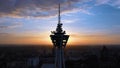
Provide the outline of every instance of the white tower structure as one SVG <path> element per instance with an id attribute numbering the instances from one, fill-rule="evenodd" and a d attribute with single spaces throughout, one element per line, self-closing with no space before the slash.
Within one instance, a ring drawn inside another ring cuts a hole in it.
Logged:
<path id="1" fill-rule="evenodd" d="M 55 53 L 55 68 L 65 68 L 65 64 L 64 55 L 64 49 L 66 46 L 67 40 L 68 42 L 69 35 L 65 35 L 66 32 L 62 30 L 62 26 L 60 12 L 60 5 L 59 3 L 58 17 L 58 22 L 57 26 L 56 31 L 52 31 L 51 33 L 52 33 L 50 36 L 51 39 L 54 46 L 55 51 L 54 49 Z"/>

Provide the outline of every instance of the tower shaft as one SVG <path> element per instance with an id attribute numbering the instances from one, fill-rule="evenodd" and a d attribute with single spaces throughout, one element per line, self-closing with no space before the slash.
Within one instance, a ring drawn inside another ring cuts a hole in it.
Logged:
<path id="1" fill-rule="evenodd" d="M 57 48 L 59 47 L 56 47 L 56 53 L 55 64 L 55 68 L 65 68 L 65 61 L 64 63 L 65 59 L 64 61 L 64 55 L 63 48 L 61 47 Z"/>

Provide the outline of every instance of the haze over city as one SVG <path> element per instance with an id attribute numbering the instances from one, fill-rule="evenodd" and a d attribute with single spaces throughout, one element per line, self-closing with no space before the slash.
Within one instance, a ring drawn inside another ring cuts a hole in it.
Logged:
<path id="1" fill-rule="evenodd" d="M 91 45 L 110 44 L 120 44 L 120 19 L 120 0 L 60 0 L 61 6 L 61 19 L 62 19 L 61 23 L 63 23 L 63 30 L 66 30 L 67 34 L 71 35 L 70 36 L 70 38 L 68 41 L 68 45 Z M 58 0 L 0 0 L 0 44 L 28 44 L 47 45 L 52 45 L 49 35 L 52 33 L 50 31 L 56 30 L 57 22 Z"/>

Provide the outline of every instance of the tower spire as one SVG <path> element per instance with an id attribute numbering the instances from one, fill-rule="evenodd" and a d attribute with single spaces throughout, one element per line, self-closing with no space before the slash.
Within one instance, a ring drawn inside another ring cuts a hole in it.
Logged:
<path id="1" fill-rule="evenodd" d="M 60 7 L 61 9 L 60 4 L 59 2 L 58 9 L 59 7 L 58 12 L 58 24 L 62 23 L 61 22 L 61 18 L 60 11 L 61 13 Z"/>
<path id="2" fill-rule="evenodd" d="M 60 4 L 59 2 L 58 9 L 58 22 L 56 30 L 56 33 L 61 33 L 65 34 L 65 30 L 63 33 L 62 26 L 61 19 L 60 10 L 61 6 L 60 8 Z"/>

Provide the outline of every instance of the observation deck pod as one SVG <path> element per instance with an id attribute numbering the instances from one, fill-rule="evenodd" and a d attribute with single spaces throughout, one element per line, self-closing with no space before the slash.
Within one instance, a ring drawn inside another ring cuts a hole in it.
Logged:
<path id="1" fill-rule="evenodd" d="M 55 47 L 57 46 L 58 47 L 63 47 L 61 46 L 65 47 L 67 43 L 69 36 L 70 35 L 64 35 L 58 34 L 56 35 L 50 35 L 52 42 Z"/>
<path id="2" fill-rule="evenodd" d="M 67 43 L 69 36 L 70 35 L 66 35 L 65 36 L 66 32 L 62 30 L 62 23 L 58 23 L 56 30 L 57 31 L 52 31 L 52 33 L 51 31 L 52 35 L 50 35 L 52 42 L 55 47 L 58 46 L 56 47 L 60 47 L 64 46 L 65 47 Z"/>

